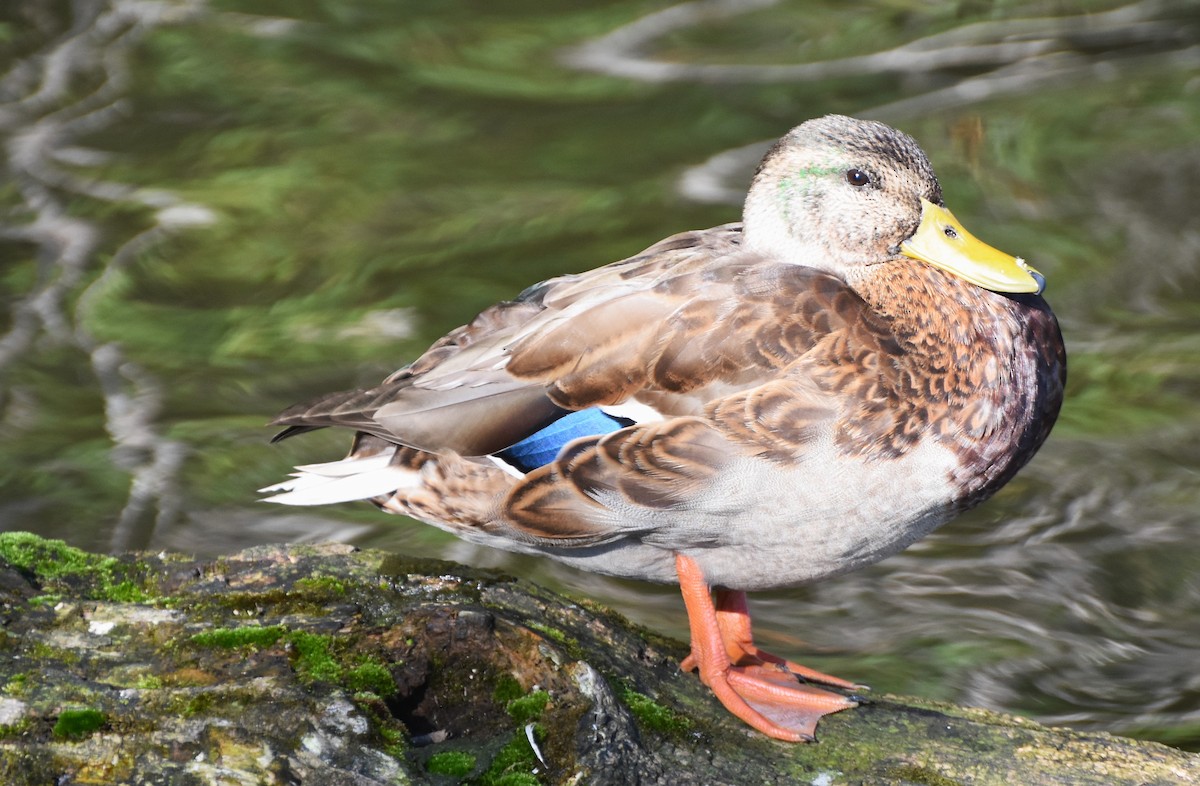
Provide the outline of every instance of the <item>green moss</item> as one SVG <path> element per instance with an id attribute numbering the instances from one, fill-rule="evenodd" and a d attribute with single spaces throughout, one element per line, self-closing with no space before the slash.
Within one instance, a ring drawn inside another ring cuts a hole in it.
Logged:
<path id="1" fill-rule="evenodd" d="M 447 751 L 432 755 L 426 764 L 427 771 L 434 774 L 463 777 L 470 773 L 476 767 L 476 757 L 472 754 L 461 751 Z"/>
<path id="2" fill-rule="evenodd" d="M 891 769 L 886 773 L 904 783 L 919 784 L 923 786 L 960 786 L 961 782 L 944 776 L 920 766 L 912 765 L 902 765 Z"/>
<path id="3" fill-rule="evenodd" d="M 173 712 L 183 718 L 202 717 L 236 718 L 240 716 L 246 708 L 261 699 L 260 695 L 240 687 L 224 688 L 217 686 L 209 686 L 196 691 L 180 692 L 172 703 L 170 711 L 163 714 L 166 716 Z"/>
<path id="4" fill-rule="evenodd" d="M 51 579 L 101 570 L 116 560 L 89 554 L 69 546 L 61 540 L 48 540 L 27 532 L 0 533 L 0 557 L 14 566 L 31 572 L 41 579 Z"/>
<path id="5" fill-rule="evenodd" d="M 692 722 L 672 709 L 656 702 L 647 696 L 624 686 L 621 692 L 621 699 L 644 728 L 664 734 L 682 734 L 692 729 Z"/>
<path id="6" fill-rule="evenodd" d="M 150 595 L 145 592 L 138 584 L 132 581 L 126 580 L 111 584 L 106 590 L 104 599 L 112 602 L 131 603 L 143 602 L 150 599 Z"/>
<path id="7" fill-rule="evenodd" d="M 288 631 L 283 625 L 251 626 L 235 628 L 221 628 L 196 634 L 190 639 L 200 645 L 228 648 L 248 646 L 269 647 L 284 639 L 294 652 L 293 667 L 302 680 L 343 683 L 353 691 L 369 690 L 382 696 L 390 695 L 396 689 L 390 673 L 382 663 L 370 660 L 351 667 L 339 663 L 334 653 L 334 640 L 332 636 L 311 633 L 303 631 Z"/>
<path id="8" fill-rule="evenodd" d="M 507 703 L 524 695 L 524 690 L 518 681 L 511 674 L 504 674 L 498 680 L 493 692 L 493 698 L 497 703 L 506 705 Z"/>
<path id="9" fill-rule="evenodd" d="M 540 764 L 522 728 L 514 736 L 496 755 L 485 772 L 474 782 L 480 786 L 538 786 L 541 782 L 533 772 Z"/>
<path id="10" fill-rule="evenodd" d="M 206 646 L 232 649 L 245 646 L 266 647 L 273 645 L 284 635 L 285 630 L 282 626 L 275 625 L 271 626 L 247 626 L 235 628 L 219 628 L 195 634 L 191 637 L 191 641 L 201 646 Z"/>
<path id="11" fill-rule="evenodd" d="M 307 682 L 322 681 L 341 684 L 354 693 L 367 692 L 382 697 L 390 696 L 396 692 L 395 682 L 386 664 L 369 656 L 359 656 L 355 662 L 348 663 L 337 658 L 335 637 L 301 631 L 288 631 L 284 625 L 248 626 L 234 628 L 219 628 L 195 634 L 189 639 L 198 645 L 231 649 L 243 647 L 270 647 L 284 640 L 291 648 L 293 655 L 293 667 L 301 679 Z"/>
<path id="12" fill-rule="evenodd" d="M 315 634 L 302 631 L 294 631 L 286 638 L 296 654 L 296 658 L 293 665 L 299 676 L 306 681 L 340 682 L 344 673 L 342 665 L 338 663 L 333 654 L 333 638 L 327 635 Z"/>
<path id="13" fill-rule="evenodd" d="M 67 545 L 64 541 L 45 539 L 28 532 L 0 533 L 0 559 L 20 569 L 33 574 L 41 584 L 61 585 L 68 580 L 85 581 L 92 585 L 82 590 L 85 597 L 116 602 L 143 602 L 151 597 L 140 584 L 127 577 L 128 569 L 115 558 L 91 554 Z M 58 593 L 48 592 L 43 596 L 57 598 Z"/>
<path id="14" fill-rule="evenodd" d="M 388 667 L 379 661 L 369 660 L 347 670 L 344 677 L 344 683 L 347 688 L 356 692 L 367 691 L 382 697 L 386 697 L 395 693 L 397 689 L 395 681 Z"/>
<path id="15" fill-rule="evenodd" d="M 281 613 L 291 613 L 309 616 L 320 615 L 325 611 L 325 602 L 307 595 L 290 592 L 281 587 L 267 589 L 259 589 L 242 592 L 233 592 L 222 595 L 214 602 L 222 612 L 235 616 L 242 614 L 252 619 L 262 607 L 270 607 Z"/>
<path id="16" fill-rule="evenodd" d="M 106 721 L 104 713 L 90 708 L 66 709 L 61 712 L 53 728 L 53 736 L 59 739 L 78 740 L 83 739 L 103 726 Z"/>
<path id="17" fill-rule="evenodd" d="M 206 715 L 217 703 L 218 698 L 216 694 L 210 691 L 204 691 L 188 698 L 186 702 L 178 713 L 184 717 L 192 717 L 200 715 Z"/>
<path id="18" fill-rule="evenodd" d="M 384 743 L 383 749 L 385 753 L 397 759 L 402 758 L 405 754 L 407 747 L 405 733 L 400 729 L 393 726 L 386 722 L 381 722 L 378 727 L 378 732 Z"/>
<path id="19" fill-rule="evenodd" d="M 7 682 L 0 690 L 0 693 L 11 696 L 22 696 L 27 694 L 30 688 L 30 675 L 26 673 L 17 673 L 10 676 Z"/>
<path id="20" fill-rule="evenodd" d="M 541 766 L 526 735 L 526 726 L 541 717 L 551 697 L 548 692 L 539 690 L 525 694 L 519 682 L 511 674 L 503 674 L 498 679 L 492 695 L 495 701 L 505 705 L 507 712 L 519 726 L 513 737 L 495 756 L 484 773 L 470 782 L 479 786 L 536 786 L 541 782 L 532 772 Z M 541 740 L 546 735 L 541 725 L 534 725 L 533 730 L 536 739 Z"/>
<path id="21" fill-rule="evenodd" d="M 508 702 L 506 708 L 511 717 L 519 724 L 523 725 L 540 717 L 550 699 L 549 693 L 542 691 L 535 691 L 525 696 L 514 699 Z"/>
<path id="22" fill-rule="evenodd" d="M 563 648 L 567 655 L 574 659 L 583 659 L 583 652 L 577 640 L 568 636 L 560 630 L 547 625 L 534 622 L 525 623 L 529 628 L 542 634 Z"/>
<path id="23" fill-rule="evenodd" d="M 56 647 L 36 640 L 28 649 L 28 653 L 31 658 L 38 661 L 50 661 L 67 665 L 77 664 L 80 660 L 80 654 L 75 651 Z"/>
<path id="24" fill-rule="evenodd" d="M 491 786 L 536 786 L 541 783 L 535 775 L 527 773 L 508 773 L 494 780 L 485 782 Z"/>
<path id="25" fill-rule="evenodd" d="M 327 596 L 345 596 L 347 589 L 344 582 L 332 576 L 318 576 L 295 580 L 294 585 L 296 589 Z"/>

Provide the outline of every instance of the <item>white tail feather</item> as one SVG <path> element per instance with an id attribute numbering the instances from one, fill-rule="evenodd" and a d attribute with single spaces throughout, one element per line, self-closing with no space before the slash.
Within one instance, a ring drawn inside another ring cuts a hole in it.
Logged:
<path id="1" fill-rule="evenodd" d="M 387 467 L 392 457 L 392 452 L 386 452 L 370 456 L 349 458 L 331 462 L 295 466 L 295 469 L 300 473 L 312 474 L 333 477 L 341 477 Z"/>
<path id="2" fill-rule="evenodd" d="M 394 465 L 349 475 L 333 476 L 303 472 L 297 473 L 293 479 L 262 490 L 263 492 L 280 491 L 285 492 L 267 498 L 262 501 L 280 504 L 302 506 L 338 503 L 366 499 L 391 493 L 399 489 L 417 487 L 420 483 L 420 476 L 417 472 Z"/>
<path id="3" fill-rule="evenodd" d="M 298 473 L 292 473 L 289 479 L 276 484 L 258 489 L 257 493 L 265 493 L 287 491 L 291 491 L 295 486 L 297 482 Z"/>

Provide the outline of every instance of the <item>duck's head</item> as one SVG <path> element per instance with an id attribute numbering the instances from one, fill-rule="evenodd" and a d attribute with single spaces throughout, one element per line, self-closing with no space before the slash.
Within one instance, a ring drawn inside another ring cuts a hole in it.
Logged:
<path id="1" fill-rule="evenodd" d="M 832 115 L 809 121 L 791 130 L 767 153 L 755 175 L 747 197 L 744 214 L 745 247 L 792 263 L 821 268 L 852 281 L 875 265 L 928 263 L 986 289 L 1009 293 L 1040 292 L 1045 283 L 1042 276 L 1019 259 L 999 251 L 972 237 L 944 206 L 940 185 L 924 152 L 913 138 L 882 123 Z"/>

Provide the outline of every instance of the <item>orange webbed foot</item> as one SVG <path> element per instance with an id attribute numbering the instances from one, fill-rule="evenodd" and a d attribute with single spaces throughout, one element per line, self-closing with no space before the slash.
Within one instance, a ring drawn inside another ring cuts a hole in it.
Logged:
<path id="1" fill-rule="evenodd" d="M 710 590 L 698 565 L 686 556 L 676 555 L 676 565 L 691 627 L 692 653 L 680 665 L 685 670 L 698 669 L 702 680 L 729 711 L 760 732 L 777 739 L 796 742 L 814 740 L 817 722 L 825 715 L 857 706 L 857 702 L 847 697 L 800 682 L 798 678 L 844 688 L 857 688 L 853 683 L 820 673 L 761 651 L 753 644 L 744 593 L 718 590 L 718 606 L 714 607 Z"/>
<path id="2" fill-rule="evenodd" d="M 715 607 L 717 620 L 731 663 L 738 665 L 774 664 L 785 669 L 805 681 L 853 691 L 866 690 L 867 686 L 826 674 L 762 650 L 754 643 L 747 600 L 745 592 L 717 588 L 715 592 Z"/>

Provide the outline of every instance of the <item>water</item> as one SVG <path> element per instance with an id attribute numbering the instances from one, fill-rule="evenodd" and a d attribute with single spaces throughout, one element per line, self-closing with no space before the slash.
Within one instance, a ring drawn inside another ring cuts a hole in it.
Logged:
<path id="1" fill-rule="evenodd" d="M 0 127 L 6 140 L 0 216 L 0 374 L 0 529 L 28 529 L 90 549 L 171 548 L 212 556 L 260 542 L 330 539 L 493 566 L 610 603 L 637 621 L 685 637 L 684 613 L 673 589 L 613 581 L 461 544 L 434 530 L 351 505 L 296 513 L 258 505 L 251 490 L 279 479 L 293 463 L 329 459 L 345 448 L 337 434 L 316 434 L 271 448 L 263 425 L 279 408 L 324 391 L 372 383 L 479 310 L 539 279 L 621 258 L 672 232 L 730 221 L 762 144 L 804 119 L 830 111 L 880 118 L 915 134 L 932 154 L 951 207 L 976 234 L 1045 271 L 1070 350 L 1071 376 L 1063 418 L 1037 459 L 1000 496 L 899 556 L 850 577 L 753 599 L 760 636 L 774 649 L 875 687 L 1023 713 L 1047 722 L 1140 735 L 1200 750 L 1200 407 L 1200 14 L 1193 3 L 941 3 L 921 4 L 717 2 L 685 6 L 631 0 L 548 9 L 541 3 L 300 2 L 21 0 L 0 7 Z"/>

